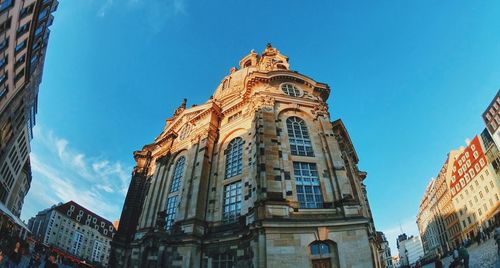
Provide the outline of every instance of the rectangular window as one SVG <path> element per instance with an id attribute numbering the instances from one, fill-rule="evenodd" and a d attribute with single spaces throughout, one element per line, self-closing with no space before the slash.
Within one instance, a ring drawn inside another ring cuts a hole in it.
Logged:
<path id="1" fill-rule="evenodd" d="M 28 32 L 30 26 L 30 22 L 27 22 L 27 23 L 18 28 L 17 33 L 17 37 L 18 37 L 27 32 Z"/>
<path id="2" fill-rule="evenodd" d="M 13 0 L 1 0 L 0 3 L 0 12 L 2 12 L 11 7 L 13 3 Z"/>
<path id="3" fill-rule="evenodd" d="M 230 268 L 235 267 L 234 264 L 234 255 L 230 254 L 219 254 L 212 256 L 212 268 Z"/>
<path id="4" fill-rule="evenodd" d="M 5 58 L 0 59 L 0 68 L 2 68 L 6 65 L 8 60 L 7 56 L 3 57 Z"/>
<path id="5" fill-rule="evenodd" d="M 20 19 L 21 19 L 28 15 L 32 13 L 34 6 L 34 4 L 31 4 L 30 6 L 22 8 L 20 12 Z"/>
<path id="6" fill-rule="evenodd" d="M 16 82 L 21 79 L 24 75 L 24 68 L 22 68 L 16 75 L 14 79 L 14 82 Z"/>
<path id="7" fill-rule="evenodd" d="M 172 226 L 175 219 L 176 210 L 177 202 L 177 196 L 172 196 L 167 199 L 166 214 L 165 230 L 170 230 Z"/>
<path id="8" fill-rule="evenodd" d="M 9 17 L 6 21 L 0 24 L 0 33 L 2 33 L 7 30 L 11 27 L 11 18 Z"/>
<path id="9" fill-rule="evenodd" d="M 94 240 L 94 245 L 92 253 L 92 261 L 99 262 L 101 261 L 102 250 L 103 248 L 103 243 L 96 240 Z"/>
<path id="10" fill-rule="evenodd" d="M 83 240 L 83 234 L 79 232 L 75 232 L 74 238 L 73 240 L 73 244 L 72 251 L 71 251 L 73 255 L 77 256 L 79 255 L 79 251 L 81 247 Z"/>
<path id="11" fill-rule="evenodd" d="M 16 53 L 20 52 L 22 50 L 26 47 L 26 40 L 16 45 L 15 50 Z"/>
<path id="12" fill-rule="evenodd" d="M 6 86 L 1 89 L 0 90 L 0 101 L 8 92 L 8 87 Z"/>
<path id="13" fill-rule="evenodd" d="M 7 73 L 2 73 L 4 74 L 0 75 L 0 86 L 4 84 L 7 79 L 8 75 L 7 77 Z"/>
<path id="14" fill-rule="evenodd" d="M 35 36 L 37 37 L 42 33 L 44 29 L 43 25 L 40 25 L 35 31 Z"/>
<path id="15" fill-rule="evenodd" d="M 30 62 L 31 66 L 34 66 L 38 58 L 37 55 L 33 55 Z"/>
<path id="16" fill-rule="evenodd" d="M 295 180 L 296 184 L 297 196 L 301 208 L 323 208 L 323 202 L 317 168 L 315 163 L 293 162 Z"/>
<path id="17" fill-rule="evenodd" d="M 224 200 L 223 215 L 223 219 L 224 223 L 232 223 L 237 221 L 240 215 L 241 211 L 241 183 L 242 182 L 239 181 L 229 184 L 224 187 Z"/>
<path id="18" fill-rule="evenodd" d="M 47 12 L 48 8 L 43 9 L 39 14 L 38 17 L 38 21 L 39 21 L 43 20 L 46 16 L 48 12 L 48 10 Z"/>
<path id="19" fill-rule="evenodd" d="M 8 45 L 9 41 L 9 39 L 7 38 L 1 42 L 0 45 L 0 52 L 6 49 Z"/>
<path id="20" fill-rule="evenodd" d="M 14 67 L 17 68 L 22 64 L 25 62 L 25 55 L 23 55 L 23 56 L 17 59 L 15 63 Z"/>

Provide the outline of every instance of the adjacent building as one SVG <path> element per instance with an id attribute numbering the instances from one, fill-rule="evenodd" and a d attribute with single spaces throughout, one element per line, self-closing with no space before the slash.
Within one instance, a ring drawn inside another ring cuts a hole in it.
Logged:
<path id="1" fill-rule="evenodd" d="M 4 214 L 12 214 L 19 218 L 25 197 L 30 187 L 31 181 L 31 171 L 29 159 L 30 148 L 29 144 L 32 137 L 32 129 L 35 124 L 35 115 L 37 111 L 37 102 L 38 90 L 42 77 L 45 55 L 50 32 L 48 28 L 53 22 L 52 14 L 57 8 L 58 0 L 26 0 L 22 1 L 4 0 L 0 2 L 0 201 L 9 211 L 0 212 Z"/>
<path id="2" fill-rule="evenodd" d="M 427 187 L 419 207 L 416 221 L 426 257 L 434 257 L 438 254 L 445 254 L 451 250 L 460 241 L 461 229 L 459 222 L 458 216 L 454 208 L 451 197 L 451 193 L 446 178 L 451 177 L 453 160 L 460 150 L 450 152 L 437 177 L 431 180 Z"/>
<path id="3" fill-rule="evenodd" d="M 444 229 L 444 225 L 440 219 L 442 218 L 441 213 L 440 214 L 437 202 L 437 183 L 436 179 L 432 179 L 427 187 L 423 200 L 422 200 L 419 208 L 419 212 L 417 216 L 417 225 L 420 231 L 423 248 L 426 253 L 438 250 L 440 250 L 442 244 L 441 244 L 439 239 L 440 237 L 441 229 Z"/>
<path id="4" fill-rule="evenodd" d="M 388 242 L 384 233 L 382 232 L 377 231 L 377 240 L 379 247 L 380 267 L 389 268 L 393 268 L 394 266 L 391 251 L 389 246 L 389 242 Z"/>
<path id="5" fill-rule="evenodd" d="M 426 255 L 432 257 L 439 253 L 443 254 L 448 252 L 465 241 L 474 239 L 481 230 L 496 226 L 500 223 L 500 204 L 499 200 L 500 192 L 500 175 L 497 168 L 499 157 L 498 149 L 488 131 L 484 130 L 480 136 L 475 136 L 471 141 L 467 141 L 467 146 L 451 151 L 437 178 L 430 182 L 424 194 L 417 217 L 417 223 Z"/>
<path id="6" fill-rule="evenodd" d="M 438 253 L 445 253 L 454 248 L 465 241 L 473 239 L 481 230 L 496 226 L 500 223 L 499 205 L 500 183 L 500 156 L 498 145 L 500 118 L 500 91 L 496 95 L 482 116 L 487 127 L 479 136 L 475 136 L 471 141 L 466 141 L 467 146 L 450 152 L 437 178 L 432 180 L 427 187 L 421 202 L 417 218 L 417 222 L 426 255 L 434 255 Z"/>
<path id="7" fill-rule="evenodd" d="M 398 239 L 399 263 L 401 267 L 411 266 L 424 257 L 424 252 L 421 240 L 419 236 L 413 236 L 407 237 L 405 233 L 404 236 L 400 236 Z"/>
<path id="8" fill-rule="evenodd" d="M 239 68 L 232 68 L 206 103 L 187 108 L 186 100 L 167 121 L 164 129 L 154 142 L 133 153 L 136 163 L 120 220 L 120 226 L 113 240 L 110 267 L 380 267 L 375 229 L 364 182 L 368 174 L 358 169 L 358 157 L 344 124 L 340 119 L 331 121 L 326 101 L 330 94 L 330 87 L 291 69 L 287 57 L 269 44 L 262 55 L 252 51 L 240 61 Z"/>
<path id="9" fill-rule="evenodd" d="M 107 266 L 109 259 L 110 244 L 116 232 L 116 230 L 112 223 L 78 204 L 73 201 L 71 201 L 64 204 L 60 204 L 39 212 L 36 216 L 30 219 L 28 225 L 35 239 L 45 244 L 53 246 L 69 254 L 92 263 L 99 264 L 103 266 Z"/>
<path id="10" fill-rule="evenodd" d="M 482 117 L 486 125 L 487 129 L 489 133 L 492 137 L 496 145 L 496 146 L 500 148 L 500 90 L 498 90 L 496 95 L 491 102 L 485 111 L 482 115 Z"/>
<path id="11" fill-rule="evenodd" d="M 475 136 L 467 145 L 462 152 L 455 157 L 451 176 L 448 181 L 453 204 L 458 214 L 459 221 L 461 225 L 461 240 L 473 239 L 481 229 L 495 225 L 495 218 L 499 212 L 500 206 L 499 198 L 500 194 L 500 179 L 497 175 L 493 166 L 486 157 L 485 152 L 484 142 L 479 136 Z"/>
<path id="12" fill-rule="evenodd" d="M 438 253 L 443 255 L 450 251 L 461 242 L 461 235 L 462 229 L 459 220 L 458 214 L 453 204 L 450 190 L 448 184 L 448 179 L 451 175 L 453 168 L 454 158 L 463 150 L 459 149 L 450 151 L 446 160 L 437 177 L 440 185 L 437 198 L 439 201 L 439 210 L 436 216 L 444 219 L 444 225 L 445 233 L 441 232 L 440 237 L 440 250 L 436 251 L 434 255 Z M 423 229 L 419 229 L 422 236 Z M 442 228 L 443 224 L 441 220 L 440 223 Z M 445 236 L 447 240 L 443 240 Z"/>

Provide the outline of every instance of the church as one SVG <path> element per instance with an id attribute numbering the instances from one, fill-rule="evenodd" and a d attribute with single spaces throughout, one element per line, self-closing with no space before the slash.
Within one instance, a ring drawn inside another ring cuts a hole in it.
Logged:
<path id="1" fill-rule="evenodd" d="M 358 157 L 345 126 L 340 119 L 331 121 L 326 101 L 331 91 L 329 86 L 291 69 L 288 58 L 269 44 L 261 54 L 252 51 L 240 60 L 238 68 L 233 67 L 205 103 L 187 108 L 185 99 L 166 122 L 164 129 L 154 141 L 133 154 L 136 162 L 120 219 L 120 225 L 112 243 L 109 267 L 201 267 L 205 268 L 234 267 L 267 267 L 271 268 L 300 267 L 379 267 L 375 229 L 364 182 L 368 173 L 357 169 Z"/>

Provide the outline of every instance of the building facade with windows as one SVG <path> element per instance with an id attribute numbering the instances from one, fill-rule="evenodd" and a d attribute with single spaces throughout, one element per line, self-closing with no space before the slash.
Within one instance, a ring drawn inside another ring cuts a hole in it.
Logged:
<path id="1" fill-rule="evenodd" d="M 461 227 L 457 213 L 451 199 L 451 193 L 448 184 L 449 179 L 451 175 L 455 157 L 456 155 L 460 154 L 461 150 L 455 150 L 450 152 L 437 177 L 431 181 L 427 187 L 421 202 L 417 216 L 417 224 L 426 258 L 427 257 L 432 258 L 440 254 L 444 255 L 451 250 L 462 241 L 461 236 Z"/>
<path id="2" fill-rule="evenodd" d="M 498 90 L 496 95 L 491 102 L 484 113 L 483 112 L 482 117 L 486 125 L 487 129 L 494 141 L 497 147 L 500 148 L 500 90 Z"/>
<path id="3" fill-rule="evenodd" d="M 367 174 L 357 168 L 358 157 L 342 120 L 331 121 L 326 101 L 330 93 L 330 87 L 290 69 L 287 57 L 269 44 L 262 54 L 252 52 L 241 60 L 238 68 L 232 68 L 206 103 L 186 109 L 186 100 L 167 121 L 164 131 L 153 142 L 134 154 L 136 163 L 120 220 L 120 227 L 112 243 L 110 267 L 274 267 L 380 267 L 374 226 L 364 183 Z"/>
<path id="4" fill-rule="evenodd" d="M 380 263 L 380 267 L 389 268 L 393 268 L 395 267 L 393 263 L 392 258 L 391 250 L 389 246 L 389 243 L 384 233 L 382 232 L 377 231 L 377 239 L 379 250 Z"/>
<path id="5" fill-rule="evenodd" d="M 500 225 L 500 203 L 499 199 L 500 193 L 500 175 L 499 171 L 500 161 L 499 151 L 486 128 L 479 136 L 475 136 L 471 141 L 467 141 L 467 146 L 451 151 L 437 178 L 431 181 L 424 194 L 417 216 L 417 223 L 426 255 L 434 256 L 438 253 L 442 254 L 450 251 L 467 240 L 473 240 L 480 230 Z"/>
<path id="6" fill-rule="evenodd" d="M 413 236 L 407 237 L 405 235 L 404 239 L 398 240 L 399 259 L 399 263 L 400 267 L 406 267 L 415 265 L 417 261 L 421 260 L 424 256 L 424 252 L 421 240 L 419 236 Z"/>
<path id="7" fill-rule="evenodd" d="M 39 212 L 36 216 L 30 219 L 28 226 L 32 233 L 33 238 L 47 245 L 53 246 L 69 254 L 79 258 L 85 260 L 89 263 L 99 264 L 106 267 L 109 259 L 110 244 L 116 230 L 111 222 L 90 211 L 73 201 L 64 204 L 60 204 Z"/>
<path id="8" fill-rule="evenodd" d="M 475 136 L 460 153 L 454 157 L 452 171 L 448 181 L 453 204 L 457 213 L 461 227 L 460 240 L 473 239 L 479 231 L 497 224 L 500 210 L 500 177 L 496 174 L 495 170 L 485 154 L 486 150 L 483 139 L 479 136 Z"/>
<path id="9" fill-rule="evenodd" d="M 50 32 L 48 28 L 53 23 L 53 17 L 51 13 L 57 9 L 58 0 L 1 0 L 0 5 L 0 200 L 16 217 L 20 215 L 25 196 L 30 188 L 31 180 L 31 170 L 29 161 L 30 141 L 32 137 L 32 129 L 35 124 L 35 115 L 37 111 L 37 98 L 39 85 L 41 81 L 46 50 Z"/>

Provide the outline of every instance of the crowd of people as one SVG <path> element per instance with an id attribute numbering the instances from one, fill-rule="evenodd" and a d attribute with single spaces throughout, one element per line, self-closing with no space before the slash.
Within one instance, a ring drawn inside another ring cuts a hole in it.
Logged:
<path id="1" fill-rule="evenodd" d="M 456 268 L 460 267 L 469 268 L 469 253 L 467 249 L 474 241 L 479 245 L 485 242 L 490 239 L 493 234 L 494 241 L 497 246 L 497 253 L 500 257 L 500 227 L 497 227 L 495 230 L 492 225 L 490 228 L 486 228 L 483 230 L 479 230 L 475 236 L 471 239 L 467 239 L 461 244 L 457 246 L 451 251 L 452 257 L 452 261 L 449 266 L 451 268 Z M 434 263 L 436 268 L 440 268 L 444 267 L 442 257 L 439 253 Z"/>
<path id="2" fill-rule="evenodd" d="M 0 228 L 0 268 L 29 268 L 33 267 L 40 268 L 59 268 L 58 261 L 58 256 L 48 248 L 38 243 L 33 243 L 28 240 L 18 236 L 18 233 L 14 225 L 7 223 Z"/>
<path id="3" fill-rule="evenodd" d="M 37 267 L 57 268 L 59 267 L 56 261 L 57 256 L 39 244 L 31 243 L 29 241 L 18 236 L 16 230 L 12 224 L 8 223 L 0 227 L 0 268 L 18 268 Z"/>

